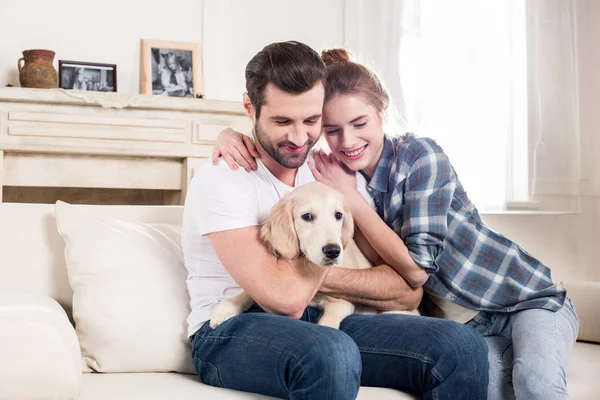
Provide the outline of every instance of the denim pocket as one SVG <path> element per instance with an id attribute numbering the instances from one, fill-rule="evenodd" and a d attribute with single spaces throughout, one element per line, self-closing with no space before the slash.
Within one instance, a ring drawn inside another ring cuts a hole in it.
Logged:
<path id="1" fill-rule="evenodd" d="M 203 383 L 213 386 L 220 387 L 224 387 L 224 386 L 219 377 L 218 371 L 217 367 L 213 364 L 209 362 L 205 362 L 198 358 L 194 356 L 194 364 L 197 372 Z"/>
<path id="2" fill-rule="evenodd" d="M 204 323 L 197 332 L 198 336 L 199 334 L 201 338 L 207 337 L 205 336 L 213 330 L 210 326 L 210 320 Z"/>
<path id="3" fill-rule="evenodd" d="M 469 321 L 465 324 L 470 326 L 483 336 L 488 336 L 493 334 L 490 328 L 493 323 L 493 314 L 483 311 L 482 311 L 477 314 Z"/>

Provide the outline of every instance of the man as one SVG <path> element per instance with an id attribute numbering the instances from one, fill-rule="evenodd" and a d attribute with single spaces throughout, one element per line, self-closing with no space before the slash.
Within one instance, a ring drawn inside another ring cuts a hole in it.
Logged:
<path id="1" fill-rule="evenodd" d="M 295 187 L 314 180 L 305 160 L 320 135 L 326 68 L 318 54 L 308 46 L 297 42 L 272 43 L 254 56 L 247 66 L 244 108 L 254 124 L 254 136 L 260 156 L 256 172 L 232 171 L 224 161 L 215 166 L 207 162 L 197 173 L 190 184 L 184 212 L 183 243 L 192 311 L 188 319 L 194 364 L 202 380 L 207 384 L 283 398 L 334 399 L 355 399 L 360 385 L 396 388 L 437 399 L 485 399 L 487 391 L 487 346 L 481 337 L 468 327 L 445 320 L 396 314 L 353 315 L 345 319 L 338 330 L 316 325 L 317 310 L 306 306 L 318 290 L 334 288 L 340 295 L 384 309 L 415 309 L 422 296 L 421 289 L 413 289 L 392 269 L 384 265 L 367 270 L 350 271 L 339 268 L 323 268 L 275 258 L 259 240 L 259 228 L 276 202 Z M 212 310 L 222 300 L 238 293 L 243 288 L 258 304 L 247 312 L 229 319 L 213 330 L 208 323 Z"/>

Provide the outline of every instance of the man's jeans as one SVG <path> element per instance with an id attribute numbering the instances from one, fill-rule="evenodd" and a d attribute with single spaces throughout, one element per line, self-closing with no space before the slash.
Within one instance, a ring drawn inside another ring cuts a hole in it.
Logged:
<path id="1" fill-rule="evenodd" d="M 563 307 L 555 312 L 542 309 L 533 309 L 507 314 L 488 312 L 479 314 L 467 324 L 474 328 L 484 335 L 489 347 L 489 361 L 490 365 L 489 382 L 489 400 L 503 400 L 520 399 L 535 400 L 539 399 L 552 400 L 568 399 L 565 369 L 567 365 L 578 333 L 579 321 L 571 299 L 567 297 Z"/>
<path id="2" fill-rule="evenodd" d="M 348 400 L 356 398 L 360 385 L 394 388 L 421 395 L 426 399 L 485 399 L 487 394 L 488 370 L 487 345 L 481 336 L 470 327 L 445 320 L 401 314 L 351 315 L 344 320 L 339 330 L 316 325 L 317 309 L 307 308 L 300 320 L 269 314 L 255 306 L 248 312 L 230 319 L 212 330 L 206 322 L 191 338 L 194 365 L 203 382 L 210 385 L 264 394 L 279 398 L 304 399 Z"/>

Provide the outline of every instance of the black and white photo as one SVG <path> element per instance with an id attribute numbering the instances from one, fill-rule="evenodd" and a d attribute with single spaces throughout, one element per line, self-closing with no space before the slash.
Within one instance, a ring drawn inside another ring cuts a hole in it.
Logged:
<path id="1" fill-rule="evenodd" d="M 202 89 L 200 44 L 188 42 L 174 42 L 151 40 L 141 40 L 141 93 L 174 97 L 201 97 Z"/>
<path id="2" fill-rule="evenodd" d="M 152 93 L 162 95 L 178 97 L 194 97 L 193 86 L 193 63 L 191 50 L 184 50 L 157 48 L 151 48 L 152 62 Z"/>
<path id="3" fill-rule="evenodd" d="M 59 60 L 59 88 L 84 91 L 117 92 L 116 64 L 104 64 L 73 61 L 69 61 Z"/>

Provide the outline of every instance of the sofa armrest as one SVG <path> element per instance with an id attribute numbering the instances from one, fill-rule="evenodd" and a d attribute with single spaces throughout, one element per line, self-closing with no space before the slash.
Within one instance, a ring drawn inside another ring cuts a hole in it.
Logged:
<path id="1" fill-rule="evenodd" d="M 573 301 L 580 320 L 580 324 L 578 340 L 594 342 L 600 343 L 600 282 L 568 281 L 570 282 L 564 282 L 567 289 L 567 292 Z"/>
<path id="2" fill-rule="evenodd" d="M 41 296 L 10 294 L 0 296 L 0 399 L 23 400 L 31 400 L 58 399 L 63 400 L 76 398 L 79 394 L 81 379 L 81 352 L 75 331 L 62 307 L 52 298 Z"/>

